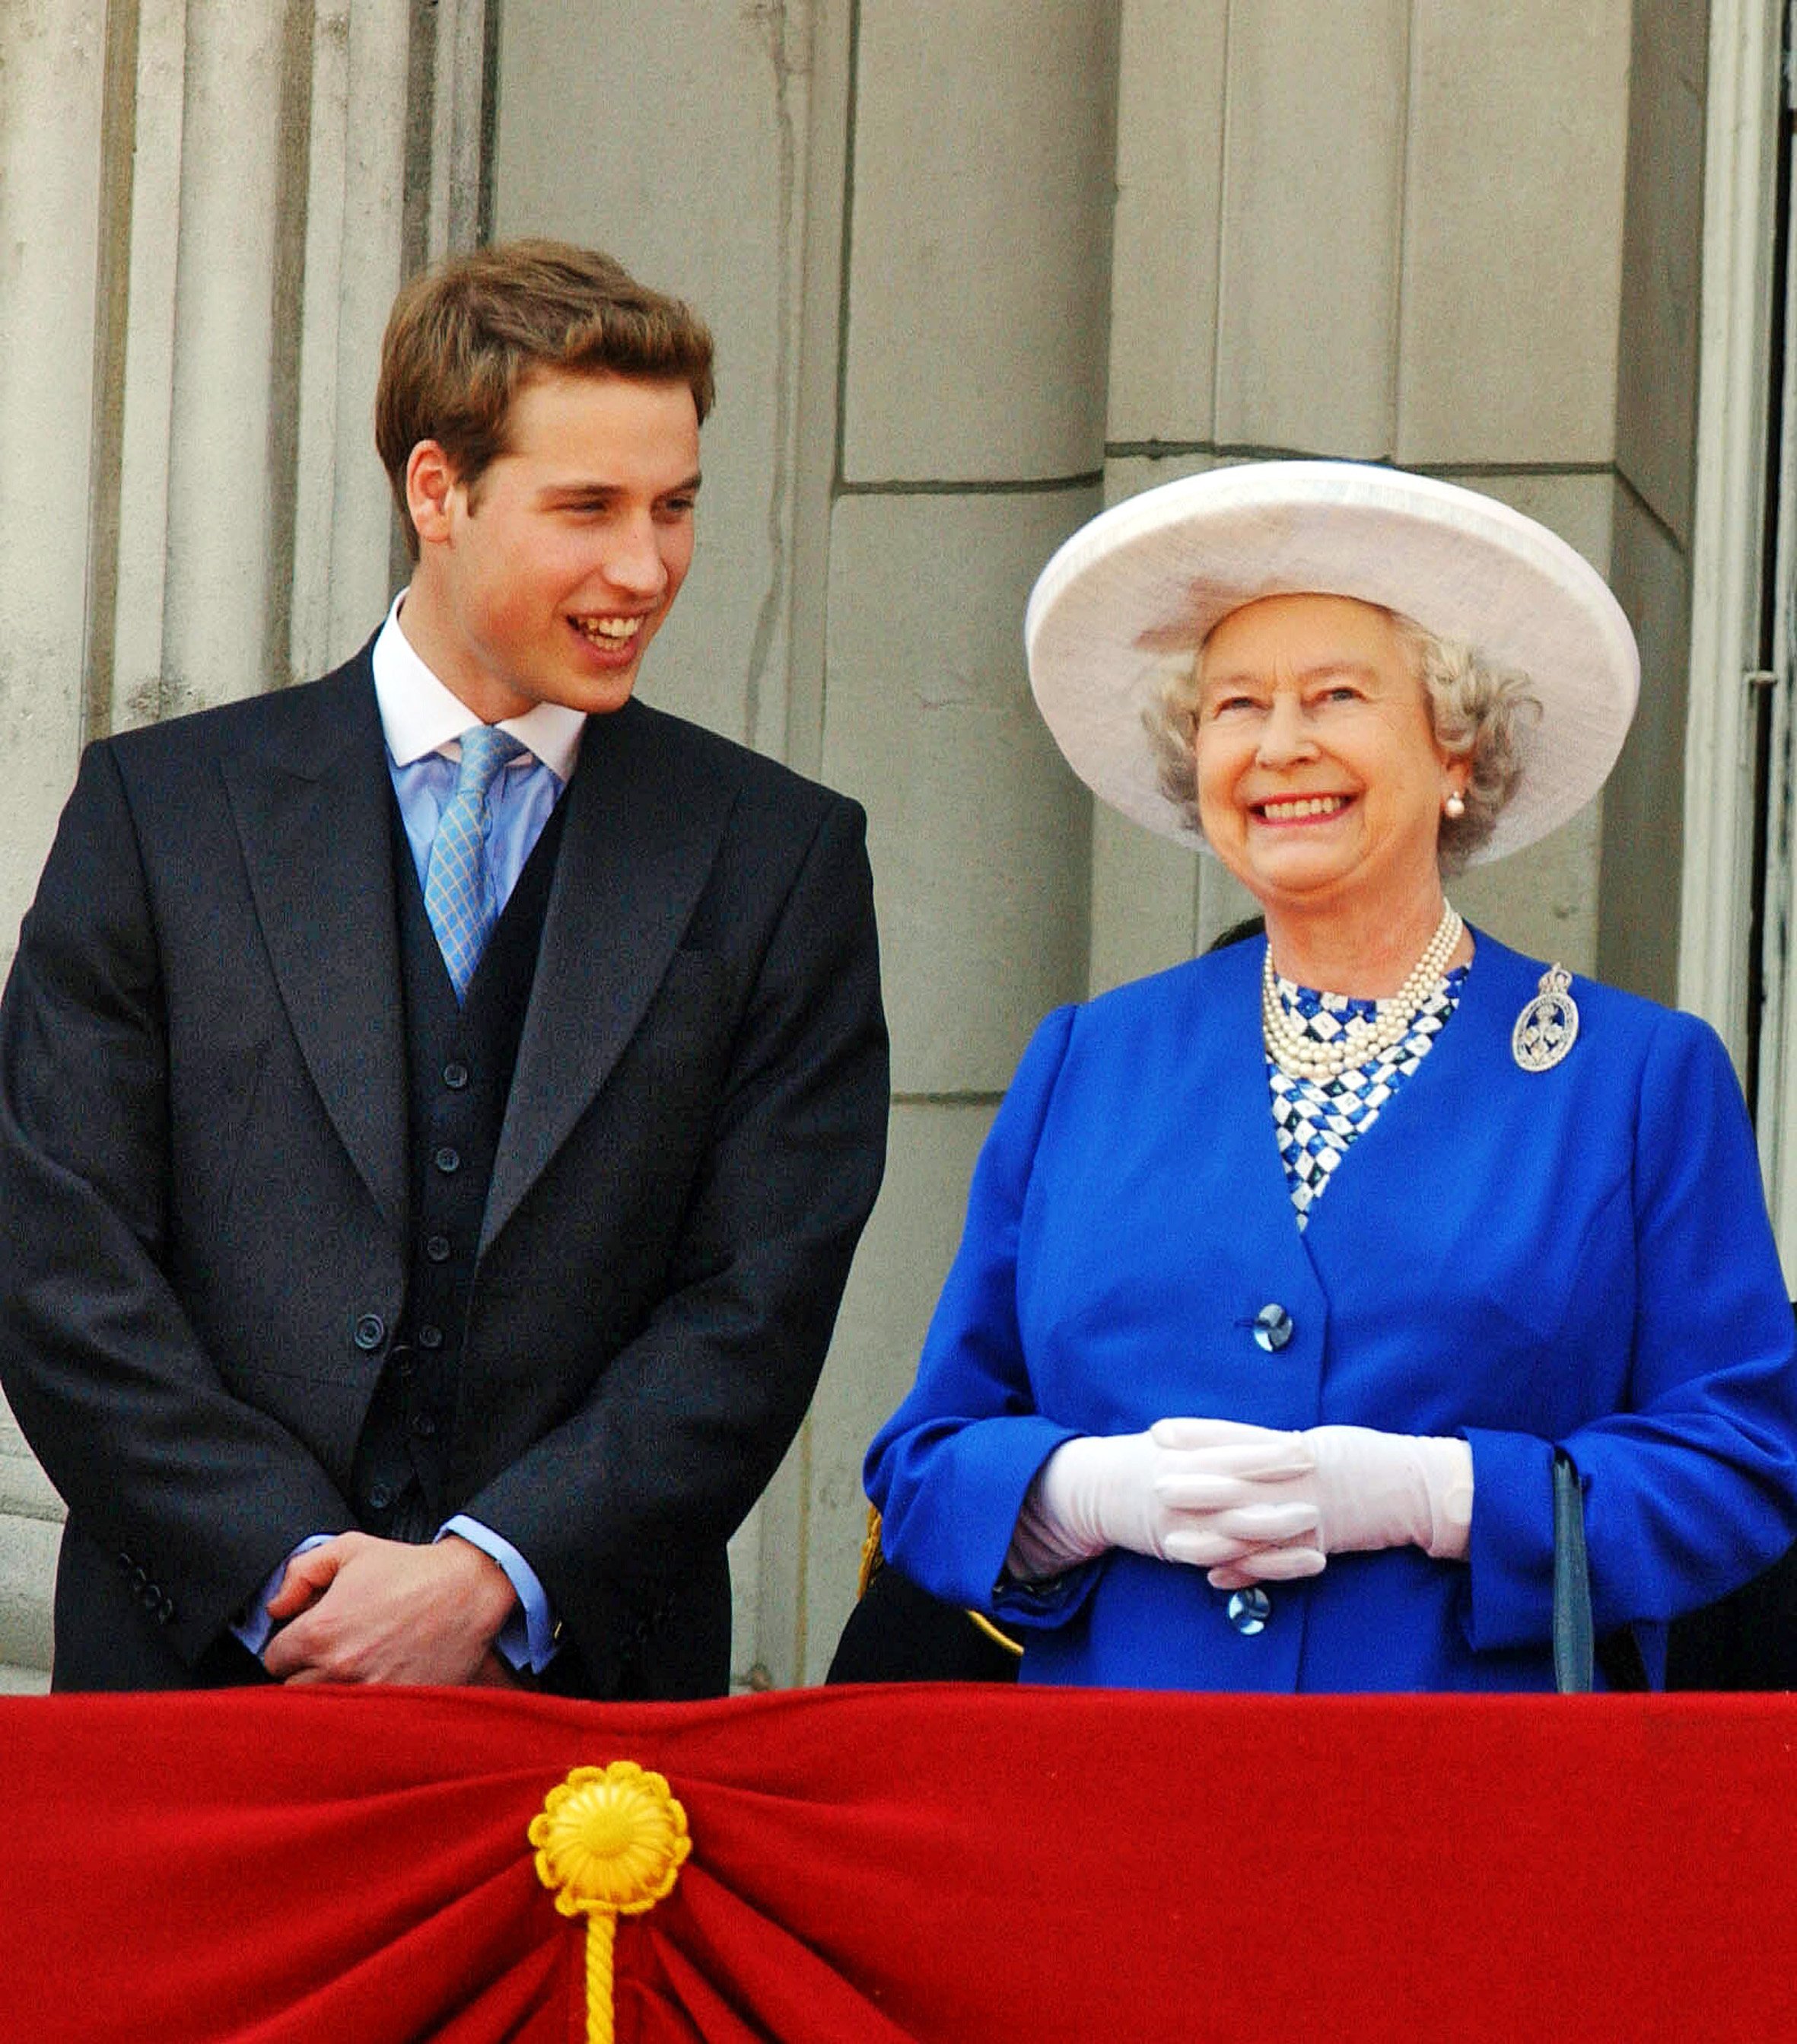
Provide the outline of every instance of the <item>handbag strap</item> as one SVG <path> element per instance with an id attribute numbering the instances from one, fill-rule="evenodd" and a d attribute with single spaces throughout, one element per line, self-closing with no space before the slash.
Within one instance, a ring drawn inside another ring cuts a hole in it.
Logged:
<path id="1" fill-rule="evenodd" d="M 1584 1528 L 1582 1492 L 1576 1466 L 1563 1448 L 1555 1448 L 1553 1462 L 1553 1547 L 1552 1640 L 1556 1690 L 1561 1693 L 1588 1693 L 1594 1687 L 1595 1645 L 1588 1558 Z"/>
<path id="2" fill-rule="evenodd" d="M 1552 1635 L 1556 1690 L 1561 1693 L 1588 1693 L 1594 1689 L 1594 1665 L 1601 1666 L 1609 1689 L 1616 1691 L 1646 1691 L 1650 1686 L 1640 1649 L 1632 1630 L 1626 1627 L 1599 1641 L 1595 1635 L 1584 1520 L 1582 1489 L 1576 1466 L 1564 1448 L 1556 1448 L 1553 1457 L 1553 1593 Z"/>

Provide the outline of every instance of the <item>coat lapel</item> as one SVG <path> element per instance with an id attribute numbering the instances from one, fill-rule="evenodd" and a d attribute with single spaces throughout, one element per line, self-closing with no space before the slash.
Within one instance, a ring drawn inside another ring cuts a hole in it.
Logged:
<path id="1" fill-rule="evenodd" d="M 322 682 L 271 705 L 271 734 L 263 749 L 228 756 L 223 769 L 259 920 L 290 1024 L 308 1070 L 339 1137 L 389 1222 L 402 1232 L 406 1222 L 405 1048 L 392 870 L 390 778 L 367 653 Z"/>
<path id="2" fill-rule="evenodd" d="M 589 718 L 575 773 L 565 797 L 567 813 L 529 1004 L 488 1198 L 481 1247 L 484 1253 L 600 1091 L 643 1018 L 710 874 L 734 793 L 727 784 L 679 773 L 665 719 L 633 703 L 610 715 Z"/>

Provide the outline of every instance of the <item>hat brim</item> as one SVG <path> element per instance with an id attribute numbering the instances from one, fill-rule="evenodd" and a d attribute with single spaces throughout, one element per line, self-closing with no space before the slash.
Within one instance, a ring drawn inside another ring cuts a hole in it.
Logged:
<path id="1" fill-rule="evenodd" d="M 1489 665 L 1526 674 L 1542 715 L 1520 723 L 1521 778 L 1474 863 L 1500 858 L 1537 840 L 1574 816 L 1602 787 L 1622 745 L 1639 694 L 1639 655 L 1626 616 L 1600 576 L 1575 550 L 1542 524 L 1497 501 L 1441 480 L 1354 462 L 1269 462 L 1223 468 L 1153 488 L 1099 515 L 1062 545 L 1039 577 L 1026 613 L 1025 637 L 1031 686 L 1043 717 L 1074 770 L 1105 802 L 1156 832 L 1189 843 L 1200 839 L 1182 809 L 1165 795 L 1143 717 L 1176 667 L 1187 667 L 1214 625 L 1242 605 L 1274 594 L 1321 594 L 1353 597 L 1403 613 L 1440 637 L 1465 641 Z"/>

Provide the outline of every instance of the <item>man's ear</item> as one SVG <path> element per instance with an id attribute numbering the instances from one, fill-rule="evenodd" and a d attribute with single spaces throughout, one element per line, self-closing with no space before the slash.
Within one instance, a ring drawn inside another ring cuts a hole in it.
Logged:
<path id="1" fill-rule="evenodd" d="M 405 474 L 408 509 L 421 544 L 443 542 L 451 536 L 453 502 L 461 486 L 449 457 L 439 442 L 428 439 L 415 444 L 408 457 Z"/>

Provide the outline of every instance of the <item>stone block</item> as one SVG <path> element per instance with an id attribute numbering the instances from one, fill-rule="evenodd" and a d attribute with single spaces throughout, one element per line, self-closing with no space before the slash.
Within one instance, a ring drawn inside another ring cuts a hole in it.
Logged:
<path id="1" fill-rule="evenodd" d="M 10 1513 L 59 1521 L 63 1514 L 61 1501 L 27 1445 L 3 1397 L 0 1394 L 0 1513 Z"/>
<path id="2" fill-rule="evenodd" d="M 52 1647 L 52 1596 L 60 1527 L 44 1520 L 0 1514 L 0 1664 L 24 1670 L 49 1669 Z"/>
<path id="3" fill-rule="evenodd" d="M 1007 0 L 871 0 L 860 9 L 844 405 L 843 473 L 850 481 L 1045 479 L 1095 472 L 1103 462 L 1116 90 L 1115 9 L 1100 0 L 1020 7 Z"/>
<path id="4" fill-rule="evenodd" d="M 1615 496 L 1613 478 L 1607 471 L 1494 474 L 1457 472 L 1450 468 L 1440 471 L 1443 478 L 1496 499 L 1538 521 L 1571 545 L 1607 580 L 1611 574 Z"/>
<path id="5" fill-rule="evenodd" d="M 1121 16 L 1108 413 L 1111 442 L 1205 442 L 1211 439 L 1228 8 L 1226 0 L 1123 0 Z"/>
<path id="6" fill-rule="evenodd" d="M 290 678 L 284 637 L 274 628 L 287 601 L 280 574 L 293 490 L 294 336 L 278 315 L 296 256 L 298 205 L 286 175 L 305 138 L 291 129 L 299 100 L 290 90 L 289 10 L 277 0 L 249 0 L 244 6 L 189 7 L 184 50 L 180 215 L 169 425 L 163 659 L 153 701 L 136 706 L 142 721 L 253 695 Z"/>
<path id="7" fill-rule="evenodd" d="M 1215 435 L 1217 444 L 1364 458 L 1388 456 L 1394 443 L 1399 259 L 1404 214 L 1405 112 L 1410 8 L 1407 0 L 1365 0 L 1357 7 L 1319 7 L 1311 0 L 1262 0 L 1231 11 L 1218 317 Z"/>
<path id="8" fill-rule="evenodd" d="M 1468 919 L 1518 950 L 1562 962 L 1573 970 L 1590 974 L 1596 969 L 1603 803 L 1601 797 L 1548 838 L 1503 860 L 1450 878 L 1449 894 Z M 1446 478 L 1511 505 L 1549 527 L 1607 576 L 1611 551 L 1613 482 L 1606 474 L 1450 474 Z"/>
<path id="9" fill-rule="evenodd" d="M 1092 858 L 1092 930 L 1087 989 L 1093 995 L 1188 959 L 1198 947 L 1196 932 L 1202 853 L 1157 836 L 1099 802 L 1093 807 Z"/>
<path id="10" fill-rule="evenodd" d="M 1707 47 L 1701 31 L 1707 10 L 1681 0 L 1641 0 L 1634 13 L 1616 429 L 1618 465 L 1633 487 L 1682 544 L 1688 548 L 1694 480 L 1704 179 Z"/>
<path id="11" fill-rule="evenodd" d="M 1202 855 L 1149 832 L 1096 801 L 1092 807 L 1091 925 L 1087 990 L 1093 994 L 1179 962 L 1196 949 L 1201 872 Z M 1113 458 L 1106 464 L 1104 496 L 1107 508 L 1154 487 L 1218 466 L 1215 457 L 1205 452 L 1171 456 Z"/>
<path id="12" fill-rule="evenodd" d="M 1607 462 L 1613 454 L 1628 90 L 1630 0 L 1597 0 L 1572 8 L 1557 0 L 1490 0 L 1488 4 L 1415 10 L 1400 323 L 1397 457 L 1405 465 L 1468 462 Z"/>
<path id="13" fill-rule="evenodd" d="M 853 1598 L 868 1504 L 861 1483 L 861 1465 L 871 1437 L 908 1393 L 940 1287 L 960 1238 L 968 1182 L 995 1111 L 991 1103 L 900 1102 L 894 1104 L 886 1181 L 851 1275 L 834 1343 L 810 1419 L 806 1520 L 808 1615 L 802 1658 L 804 1681 L 822 1680 Z"/>
<path id="14" fill-rule="evenodd" d="M 1104 501 L 1106 509 L 1155 486 L 1224 465 L 1213 452 L 1189 451 L 1168 455 L 1132 455 L 1114 457 L 1107 461 L 1104 474 Z"/>
<path id="15" fill-rule="evenodd" d="M 1669 1004 L 1676 1001 L 1690 641 L 1689 564 L 1660 522 L 1623 483 L 1615 488 L 1613 586 L 1635 631 L 1642 655 L 1642 690 L 1634 724 L 1605 793 L 1603 828 L 1604 862 L 1598 966 L 1603 978 Z"/>
<path id="16" fill-rule="evenodd" d="M 897 1093 L 1000 1090 L 1035 1024 L 1048 1009 L 1084 991 L 1086 968 L 1089 797 L 1054 747 L 1028 690 L 1022 638 L 1023 609 L 1034 579 L 1055 545 L 1096 508 L 1092 490 L 847 497 L 837 505 L 831 570 L 824 778 L 866 804 Z"/>
<path id="17" fill-rule="evenodd" d="M 1588 974 L 1597 972 L 1598 889 L 1603 798 L 1599 797 L 1549 836 L 1499 862 L 1448 877 L 1446 893 L 1469 921 L 1518 951 L 1563 963 L 1571 970 Z"/>
<path id="18" fill-rule="evenodd" d="M 703 436 L 705 473 L 695 567 L 685 591 L 644 667 L 644 699 L 777 753 L 785 752 L 796 398 L 804 336 L 800 312 L 809 206 L 816 202 L 837 217 L 839 191 L 817 192 L 808 175 L 812 120 L 844 121 L 843 106 L 818 113 L 811 103 L 812 75 L 796 10 L 718 6 L 714 0 L 669 0 L 653 9 L 622 9 L 599 0 L 566 0 L 566 5 L 508 8 L 502 18 L 493 173 L 495 222 L 500 234 L 549 233 L 609 250 L 647 283 L 691 300 L 711 325 L 717 344 L 718 404 Z M 630 143 L 618 147 L 619 78 L 630 79 Z M 829 332 L 815 336 L 835 371 L 837 344 L 833 305 Z M 603 51 L 602 63 L 570 63 L 570 52 Z"/>
<path id="19" fill-rule="evenodd" d="M 0 755 L 9 762 L 12 787 L 0 822 L 0 964 L 10 953 L 73 774 L 82 730 L 90 496 L 106 8 L 96 0 L 10 1 L 0 9 Z"/>

